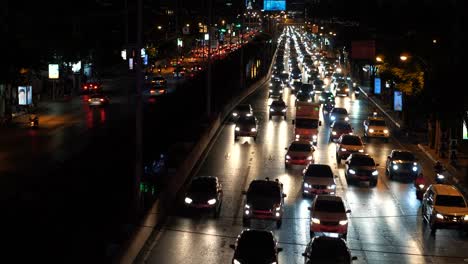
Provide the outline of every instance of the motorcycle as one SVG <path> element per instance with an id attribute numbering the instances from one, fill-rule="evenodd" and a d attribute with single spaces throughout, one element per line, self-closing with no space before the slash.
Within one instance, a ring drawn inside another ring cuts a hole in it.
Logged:
<path id="1" fill-rule="evenodd" d="M 36 129 L 39 128 L 39 120 L 37 116 L 33 116 L 29 118 L 30 126 L 30 128 Z"/>

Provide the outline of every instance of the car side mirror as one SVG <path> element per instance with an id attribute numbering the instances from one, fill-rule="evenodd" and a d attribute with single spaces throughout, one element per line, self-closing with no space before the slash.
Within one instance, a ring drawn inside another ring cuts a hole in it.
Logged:
<path id="1" fill-rule="evenodd" d="M 242 194 L 245 195 L 248 193 L 246 191 L 242 191 Z"/>
<path id="2" fill-rule="evenodd" d="M 358 260 L 358 257 L 357 256 L 353 256 L 352 259 L 352 261 Z"/>
<path id="3" fill-rule="evenodd" d="M 235 245 L 234 244 L 230 244 L 229 246 L 230 248 L 235 250 Z"/>
<path id="4" fill-rule="evenodd" d="M 282 197 L 285 198 L 288 196 L 286 194 L 282 194 Z"/>
<path id="5" fill-rule="evenodd" d="M 349 209 L 345 211 L 347 212 L 345 213 L 351 213 L 351 210 Z"/>
<path id="6" fill-rule="evenodd" d="M 282 252 L 283 250 L 283 248 L 279 248 L 281 247 L 277 248 L 277 252 Z"/>

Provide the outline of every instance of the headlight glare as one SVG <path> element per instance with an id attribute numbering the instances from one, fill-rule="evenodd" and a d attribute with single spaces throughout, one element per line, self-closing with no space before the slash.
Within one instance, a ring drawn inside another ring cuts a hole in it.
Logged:
<path id="1" fill-rule="evenodd" d="M 193 200 L 191 198 L 187 197 L 186 197 L 184 201 L 185 201 L 186 204 L 191 204 Z"/>
<path id="2" fill-rule="evenodd" d="M 397 166 L 396 164 L 392 166 L 393 170 L 398 170 L 398 164 Z"/>
<path id="3" fill-rule="evenodd" d="M 317 218 L 311 218 L 311 221 L 316 224 L 320 224 L 320 220 Z"/>
<path id="4" fill-rule="evenodd" d="M 442 214 L 438 213 L 436 214 L 436 218 L 440 219 L 444 219 L 444 216 Z"/>
<path id="5" fill-rule="evenodd" d="M 209 199 L 207 203 L 210 205 L 214 205 L 216 203 L 216 199 L 210 199 L 210 201 Z"/>
<path id="6" fill-rule="evenodd" d="M 356 171 L 352 169 L 350 169 L 347 171 L 351 174 L 356 174 Z"/>
<path id="7" fill-rule="evenodd" d="M 338 222 L 340 223 L 338 224 L 342 225 L 346 225 L 348 222 L 348 220 L 342 220 Z"/>
<path id="8" fill-rule="evenodd" d="M 378 175 L 378 171 L 376 170 L 372 172 L 373 177 L 374 176 L 377 176 Z"/>

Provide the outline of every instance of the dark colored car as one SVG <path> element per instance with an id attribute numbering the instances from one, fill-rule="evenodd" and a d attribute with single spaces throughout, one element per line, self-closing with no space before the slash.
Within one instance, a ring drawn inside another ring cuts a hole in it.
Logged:
<path id="1" fill-rule="evenodd" d="M 324 85 L 325 85 L 323 81 L 317 78 L 313 82 L 314 87 L 314 91 L 316 94 L 320 93 L 324 91 Z"/>
<path id="2" fill-rule="evenodd" d="M 290 86 L 291 86 L 291 92 L 294 94 L 298 93 L 296 92 L 299 91 L 301 86 L 302 86 L 303 83 L 300 81 L 296 81 L 292 82 Z"/>
<path id="3" fill-rule="evenodd" d="M 96 80 L 90 80 L 82 85 L 82 92 L 85 93 L 98 93 L 102 92 L 102 89 L 101 82 Z"/>
<path id="4" fill-rule="evenodd" d="M 336 121 L 344 121 L 348 122 L 349 120 L 349 115 L 346 109 L 347 108 L 334 107 L 329 113 L 329 120 L 333 122 Z"/>
<path id="5" fill-rule="evenodd" d="M 378 172 L 377 167 L 380 165 L 375 163 L 373 158 L 371 158 L 368 154 L 354 153 L 348 157 L 345 163 L 345 176 L 348 184 L 355 181 L 369 181 L 369 186 L 373 187 L 377 185 L 378 179 Z"/>
<path id="6" fill-rule="evenodd" d="M 342 135 L 352 135 L 353 133 L 353 129 L 349 123 L 345 121 L 336 121 L 331 124 L 331 126 L 330 141 L 334 142 L 339 139 Z"/>
<path id="7" fill-rule="evenodd" d="M 306 247 L 305 251 L 302 255 L 304 256 L 304 264 L 313 264 L 317 263 L 326 264 L 351 264 L 353 260 L 357 260 L 357 257 L 352 257 L 350 250 L 345 240 L 341 238 L 336 238 L 324 236 L 317 237 L 313 237 Z"/>
<path id="8" fill-rule="evenodd" d="M 394 179 L 397 176 L 402 177 L 406 180 L 414 181 L 417 176 L 419 172 L 419 167 L 418 162 L 414 154 L 409 151 L 403 150 L 392 150 L 390 154 L 387 158 L 386 165 L 386 173 L 390 179 Z"/>
<path id="9" fill-rule="evenodd" d="M 311 84 L 305 84 L 303 83 L 300 87 L 299 91 L 298 92 L 311 94 L 311 96 L 314 92 L 313 85 Z"/>
<path id="10" fill-rule="evenodd" d="M 347 83 L 345 82 L 338 82 L 338 84 L 335 91 L 337 96 L 341 96 L 339 95 L 345 96 L 349 96 L 349 87 Z"/>
<path id="11" fill-rule="evenodd" d="M 301 81 L 302 79 L 302 73 L 300 69 L 298 68 L 294 68 L 291 72 L 291 73 L 290 77 L 291 81 Z"/>
<path id="12" fill-rule="evenodd" d="M 269 115 L 269 119 L 272 119 L 272 116 L 283 116 L 286 121 L 286 114 L 287 116 L 286 110 L 287 112 L 287 106 L 283 100 L 274 100 L 270 105 Z"/>
<path id="13" fill-rule="evenodd" d="M 176 66 L 173 72 L 174 77 L 180 77 L 178 78 L 185 76 L 186 71 L 185 67 L 179 65 L 177 66 Z"/>
<path id="14" fill-rule="evenodd" d="M 274 83 L 270 83 L 269 90 L 269 98 L 281 98 L 283 95 L 284 89 L 281 85 L 281 84 Z"/>
<path id="15" fill-rule="evenodd" d="M 215 217 L 219 215 L 221 208 L 223 194 L 221 185 L 219 182 L 217 177 L 209 176 L 200 176 L 202 177 L 197 177 L 192 180 L 185 195 L 184 202 L 185 206 L 190 209 L 208 209 L 213 211 Z"/>
<path id="16" fill-rule="evenodd" d="M 154 87 L 158 87 L 156 88 L 162 87 L 166 87 L 167 83 L 167 81 L 164 77 L 160 76 L 156 76 L 151 79 L 151 86 Z"/>
<path id="17" fill-rule="evenodd" d="M 257 129 L 258 123 L 256 118 L 252 116 L 241 116 L 236 120 L 235 125 L 234 137 L 236 142 L 238 139 L 238 137 L 252 137 L 256 142 L 257 134 Z"/>
<path id="18" fill-rule="evenodd" d="M 301 102 L 306 102 L 310 103 L 314 101 L 313 99 L 314 99 L 312 95 L 308 93 L 302 92 L 299 91 L 296 95 L 296 101 Z"/>
<path id="19" fill-rule="evenodd" d="M 253 110 L 250 104 L 240 104 L 236 106 L 232 113 L 232 117 L 237 118 L 243 116 L 252 116 L 253 114 Z"/>
<path id="20" fill-rule="evenodd" d="M 109 104 L 109 98 L 103 94 L 99 93 L 97 93 L 95 94 L 90 95 L 88 102 L 89 106 L 104 106 Z"/>
<path id="21" fill-rule="evenodd" d="M 320 94 L 319 101 L 324 104 L 328 102 L 335 102 L 335 97 L 333 93 L 328 91 L 327 92 L 323 92 Z"/>
<path id="22" fill-rule="evenodd" d="M 233 264 L 267 264 L 278 263 L 278 253 L 283 250 L 277 246 L 277 242 L 272 232 L 263 230 L 252 230 L 248 229 L 243 231 L 237 238 L 235 244 L 230 245 L 231 248 L 235 250 L 234 255 L 232 261 Z"/>
<path id="23" fill-rule="evenodd" d="M 251 219 L 264 219 L 276 221 L 277 228 L 281 227 L 284 208 L 284 199 L 287 195 L 283 193 L 283 185 L 278 179 L 272 180 L 267 178 L 264 180 L 253 180 L 250 184 L 248 190 L 243 192 L 246 196 L 246 201 L 244 206 L 243 221 L 244 226 L 250 226 Z"/>

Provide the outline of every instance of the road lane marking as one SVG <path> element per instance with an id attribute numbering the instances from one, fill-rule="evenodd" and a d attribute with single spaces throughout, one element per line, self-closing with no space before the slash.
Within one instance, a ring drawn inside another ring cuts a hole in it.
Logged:
<path id="1" fill-rule="evenodd" d="M 239 198 L 239 202 L 235 208 L 232 222 L 232 226 L 234 226 L 236 223 L 237 219 L 239 216 L 240 210 L 243 203 L 243 198 L 244 194 L 242 193 L 247 187 L 248 177 L 250 172 L 251 166 L 248 166 L 243 176 L 243 182 L 241 186 L 242 186 Z"/>

